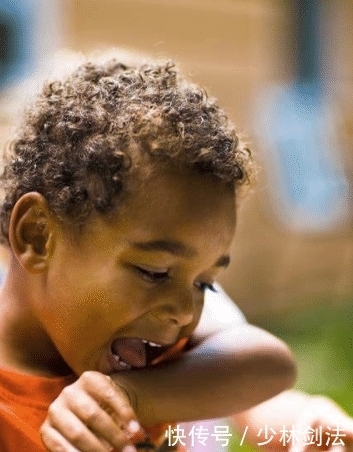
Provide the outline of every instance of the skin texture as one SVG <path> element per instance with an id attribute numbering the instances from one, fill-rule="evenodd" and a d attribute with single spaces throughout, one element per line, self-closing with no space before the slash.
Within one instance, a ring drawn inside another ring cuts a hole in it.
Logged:
<path id="1" fill-rule="evenodd" d="M 113 218 L 94 216 L 85 227 L 77 242 L 66 235 L 65 230 L 53 221 L 48 231 L 48 246 L 51 254 L 45 272 L 40 269 L 31 279 L 35 288 L 21 304 L 27 305 L 38 321 L 38 328 L 45 330 L 53 343 L 51 354 L 57 349 L 59 354 L 76 374 L 89 370 L 96 370 L 106 374 L 113 373 L 105 359 L 113 340 L 122 337 L 141 337 L 158 343 L 173 344 L 182 336 L 187 336 L 194 328 L 202 311 L 203 291 L 197 287 L 197 283 L 213 283 L 222 267 L 214 265 L 222 256 L 227 255 L 235 225 L 234 198 L 231 191 L 207 178 L 192 179 L 188 178 L 181 179 L 171 174 L 161 176 L 150 181 L 148 190 L 139 193 L 130 200 L 128 209 Z M 187 256 L 180 256 L 168 251 L 144 250 L 142 244 L 158 240 L 181 241 L 188 250 Z M 148 276 L 141 272 L 141 268 L 162 274 L 154 281 L 149 281 Z M 173 199 L 164 195 L 168 190 L 174 193 Z M 21 257 L 23 266 L 28 265 L 25 254 Z"/>
<path id="2" fill-rule="evenodd" d="M 42 439 L 49 450 L 93 450 L 106 450 L 107 443 L 120 450 L 131 440 L 131 434 L 141 434 L 139 423 L 149 426 L 161 421 L 199 419 L 228 414 L 248 408 L 292 385 L 295 372 L 290 353 L 284 344 L 267 333 L 250 326 L 235 329 L 231 320 L 223 325 L 195 330 L 202 310 L 204 286 L 212 284 L 229 259 L 228 254 L 235 227 L 235 204 L 233 189 L 209 176 L 171 169 L 160 174 L 156 173 L 126 203 L 126 209 L 107 217 L 93 216 L 83 228 L 78 241 L 67 235 L 66 230 L 50 213 L 44 198 L 37 193 L 30 193 L 22 197 L 14 208 L 10 223 L 10 239 L 13 255 L 2 295 L 0 331 L 3 337 L 1 355 L 3 364 L 18 371 L 49 375 L 59 375 L 74 371 L 80 378 L 72 385 L 67 387 L 49 409 L 48 417 L 42 428 Z M 141 338 L 164 344 L 174 344 L 180 337 L 192 336 L 193 348 L 180 360 L 152 368 L 114 373 L 109 357 L 112 342 L 120 337 Z M 169 388 L 176 388 L 181 397 L 177 401 Z"/>
<path id="3" fill-rule="evenodd" d="M 117 451 L 132 452 L 132 445 L 143 433 L 139 424 L 147 425 L 170 420 L 196 420 L 248 410 L 234 417 L 235 422 L 249 424 L 253 442 L 257 439 L 254 429 L 269 423 L 268 413 L 273 414 L 273 422 L 301 422 L 314 427 L 322 423 L 335 426 L 340 421 L 350 430 L 348 419 L 330 400 L 287 392 L 253 409 L 248 408 L 293 385 L 295 371 L 292 356 L 282 342 L 258 328 L 237 324 L 237 316 L 230 313 L 215 325 L 215 314 L 224 308 L 225 298 L 218 298 L 220 306 L 206 302 L 199 324 L 204 289 L 215 280 L 227 262 L 227 255 L 235 224 L 233 184 L 238 188 L 251 180 L 252 166 L 251 153 L 215 100 L 198 87 L 185 81 L 171 62 L 126 66 L 116 59 L 103 62 L 87 62 L 67 78 L 46 85 L 20 127 L 1 177 L 6 198 L 0 209 L 1 239 L 12 248 L 9 271 L 2 289 L 0 308 L 0 365 L 18 372 L 49 376 L 76 373 L 78 381 L 66 387 L 51 405 L 41 431 L 43 443 L 50 452 L 105 451 L 114 446 Z M 138 370 L 125 371 L 112 360 L 111 345 L 117 338 L 141 338 L 168 345 L 184 336 L 190 336 L 190 349 L 178 360 L 144 369 L 138 356 L 130 356 Z M 162 162 L 190 169 L 182 173 L 166 168 L 146 179 L 150 161 L 155 156 L 154 167 L 160 171 Z M 115 211 L 123 198 L 125 208 Z M 76 228 L 81 229 L 78 235 L 71 235 Z"/>
<path id="4" fill-rule="evenodd" d="M 232 423 L 242 436 L 246 428 L 246 441 L 255 447 L 268 452 L 312 452 L 319 451 L 348 452 L 353 450 L 353 419 L 328 397 L 317 395 L 311 395 L 295 390 L 281 392 L 282 393 L 250 409 L 232 416 Z M 280 433 L 284 426 L 288 430 L 293 428 L 297 433 L 293 440 L 288 440 L 284 445 Z M 268 432 L 267 442 L 264 436 L 264 429 L 267 424 Z M 270 429 L 277 433 L 272 440 L 268 441 L 273 433 Z M 334 437 L 338 427 L 341 436 Z M 307 431 L 306 436 L 301 432 Z"/>
<path id="5" fill-rule="evenodd" d="M 16 205 L 11 218 L 10 236 L 12 252 L 9 272 L 2 293 L 0 323 L 2 365 L 17 371 L 43 375 L 62 375 L 74 371 L 79 377 L 75 383 L 66 387 L 51 405 L 41 431 L 43 441 L 49 451 L 105 451 L 113 446 L 122 451 L 144 435 L 141 426 L 167 421 L 190 421 L 233 414 L 233 420 L 242 432 L 249 425 L 248 440 L 257 446 L 259 429 L 266 424 L 278 431 L 280 425 L 331 426 L 343 425 L 346 433 L 344 450 L 349 450 L 353 435 L 352 420 L 329 399 L 288 391 L 255 407 L 250 408 L 293 384 L 294 369 L 290 353 L 283 343 L 266 332 L 247 324 L 240 326 L 231 314 L 214 326 L 213 313 L 219 306 L 205 305 L 204 319 L 195 329 L 203 304 L 203 284 L 212 284 L 225 264 L 235 225 L 234 194 L 227 186 L 207 176 L 169 171 L 147 180 L 127 203 L 129 207 L 110 217 L 93 216 L 83 229 L 78 241 L 52 216 L 43 197 L 37 193 L 28 193 Z M 142 337 L 156 342 L 173 343 L 184 335 L 192 335 L 193 347 L 179 360 L 152 368 L 113 373 L 108 357 L 111 341 L 120 337 Z M 180 241 L 188 248 L 193 247 L 195 252 L 180 255 L 147 246 L 145 242 L 167 240 Z M 272 441 L 265 447 L 270 451 L 292 448 L 291 443 L 283 447 Z M 154 282 L 136 267 L 152 273 L 161 273 Z M 311 451 L 313 446 L 294 444 L 301 451 Z"/>

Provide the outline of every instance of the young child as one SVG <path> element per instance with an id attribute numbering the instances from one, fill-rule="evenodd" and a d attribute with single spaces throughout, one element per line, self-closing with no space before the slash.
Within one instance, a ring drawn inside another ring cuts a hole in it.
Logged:
<path id="1" fill-rule="evenodd" d="M 64 79 L 47 84 L 35 103 L 28 111 L 17 138 L 13 141 L 2 176 L 4 199 L 0 214 L 2 236 L 11 253 L 8 271 L 2 288 L 0 310 L 0 427 L 1 451 L 131 451 L 137 448 L 166 450 L 165 431 L 169 423 L 219 417 L 242 412 L 290 387 L 294 382 L 295 368 L 291 354 L 282 342 L 260 329 L 239 321 L 239 315 L 215 284 L 218 274 L 229 262 L 229 249 L 235 226 L 235 205 L 240 188 L 251 176 L 250 153 L 217 103 L 198 87 L 186 82 L 171 64 L 150 63 L 129 67 L 116 60 L 88 62 Z"/>

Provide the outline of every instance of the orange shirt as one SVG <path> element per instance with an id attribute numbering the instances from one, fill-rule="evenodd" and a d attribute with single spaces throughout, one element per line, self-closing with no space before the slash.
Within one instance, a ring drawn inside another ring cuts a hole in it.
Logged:
<path id="1" fill-rule="evenodd" d="M 39 429 L 46 416 L 49 405 L 60 393 L 64 387 L 73 382 L 72 377 L 47 378 L 23 374 L 18 374 L 8 370 L 0 369 L 0 451 L 2 452 L 26 450 L 28 452 L 42 452 L 45 450 L 40 438 Z"/>
<path id="2" fill-rule="evenodd" d="M 74 382 L 76 377 L 72 376 L 66 377 L 44 377 L 18 373 L 0 368 L 0 452 L 43 452 L 45 449 L 40 438 L 39 429 L 46 417 L 49 405 L 58 397 L 64 387 Z M 163 442 L 168 425 L 161 424 L 145 429 L 150 441 L 159 445 Z M 167 360 L 177 355 L 185 345 L 186 340 L 182 340 L 157 361 L 159 362 Z"/>

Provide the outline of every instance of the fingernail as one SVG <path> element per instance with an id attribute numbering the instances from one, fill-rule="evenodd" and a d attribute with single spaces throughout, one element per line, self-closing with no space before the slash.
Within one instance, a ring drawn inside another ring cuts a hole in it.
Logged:
<path id="1" fill-rule="evenodd" d="M 141 427 L 139 423 L 135 420 L 131 420 L 128 425 L 127 428 L 128 432 L 132 435 L 133 435 L 141 430 Z M 125 452 L 129 452 L 131 451 L 127 451 Z"/>
<path id="2" fill-rule="evenodd" d="M 137 450 L 134 446 L 130 445 L 126 445 L 122 448 L 122 452 L 137 452 Z"/>

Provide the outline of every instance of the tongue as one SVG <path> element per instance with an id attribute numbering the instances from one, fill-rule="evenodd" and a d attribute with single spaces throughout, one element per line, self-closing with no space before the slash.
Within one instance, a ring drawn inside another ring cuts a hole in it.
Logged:
<path id="1" fill-rule="evenodd" d="M 140 339 L 134 338 L 124 338 L 115 340 L 112 346 L 113 352 L 114 353 L 120 356 L 123 361 L 135 367 L 143 367 L 147 365 L 146 349 L 144 343 Z"/>

